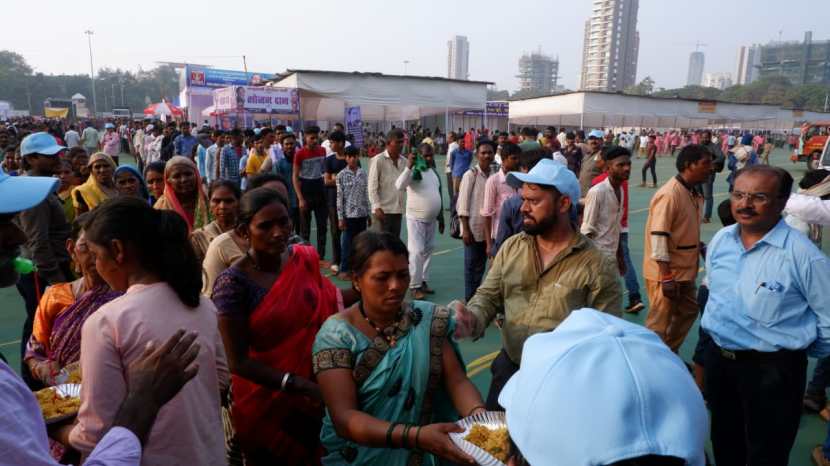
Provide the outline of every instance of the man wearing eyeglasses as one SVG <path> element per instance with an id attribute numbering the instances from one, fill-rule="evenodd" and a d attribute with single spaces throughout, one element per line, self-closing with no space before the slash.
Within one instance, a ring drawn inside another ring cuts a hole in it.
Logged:
<path id="1" fill-rule="evenodd" d="M 781 168 L 755 164 L 737 172 L 731 198 L 731 211 L 738 224 L 720 230 L 710 243 L 706 260 L 706 269 L 710 293 L 701 325 L 715 341 L 705 349 L 705 393 L 711 413 L 711 431 L 715 460 L 718 465 L 771 464 L 788 464 L 789 454 L 798 430 L 806 379 L 807 356 L 824 357 L 830 355 L 830 302 L 825 295 L 830 288 L 830 261 L 809 239 L 789 226 L 782 218 L 793 183 L 791 175 Z M 827 465 L 827 451 L 817 447 L 813 456 L 819 465 Z"/>

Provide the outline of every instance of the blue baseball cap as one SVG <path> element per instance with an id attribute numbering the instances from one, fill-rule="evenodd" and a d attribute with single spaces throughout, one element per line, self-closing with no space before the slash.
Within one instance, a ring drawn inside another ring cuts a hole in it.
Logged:
<path id="1" fill-rule="evenodd" d="M 49 155 L 56 155 L 61 151 L 66 149 L 66 147 L 59 145 L 54 137 L 48 133 L 44 132 L 36 132 L 27 136 L 22 140 L 20 148 L 21 156 L 24 156 L 32 154 Z"/>
<path id="2" fill-rule="evenodd" d="M 682 360 L 667 347 L 656 334 L 644 327 L 596 310 L 586 308 L 573 311 L 554 331 L 532 335 L 524 344 L 520 369 L 510 379 L 499 396 L 499 402 L 506 410 L 506 419 L 510 436 L 528 462 L 535 466 L 570 466 L 611 464 L 622 460 L 651 455 L 679 457 L 692 466 L 705 465 L 704 445 L 708 436 L 708 417 L 702 396 Z M 552 422 L 563 427 L 554 430 Z"/>
<path id="3" fill-rule="evenodd" d="M 509 185 L 516 189 L 521 188 L 523 183 L 535 184 L 555 187 L 560 192 L 570 198 L 574 209 L 580 198 L 580 185 L 574 173 L 562 164 L 551 159 L 542 159 L 526 174 L 518 172 L 510 172 L 507 176 L 506 180 Z"/>
<path id="4" fill-rule="evenodd" d="M 22 176 L 11 176 L 7 174 L 0 167 L 0 214 L 9 214 L 19 212 L 30 208 L 38 204 L 44 200 L 48 194 L 55 190 L 59 183 L 59 179 L 52 177 Z"/>
<path id="5" fill-rule="evenodd" d="M 605 135 L 603 131 L 598 129 L 593 129 L 595 130 L 590 131 L 588 135 L 588 138 L 594 138 L 603 139 Z"/>
<path id="6" fill-rule="evenodd" d="M 104 129 L 114 129 L 115 127 L 113 123 L 106 123 L 104 127 L 106 128 Z"/>

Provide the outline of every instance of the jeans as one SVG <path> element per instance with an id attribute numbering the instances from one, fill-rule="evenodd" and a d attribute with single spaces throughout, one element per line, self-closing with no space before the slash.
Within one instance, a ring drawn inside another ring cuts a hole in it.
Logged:
<path id="1" fill-rule="evenodd" d="M 469 301 L 475 293 L 482 281 L 486 265 L 487 258 L 485 241 L 477 242 L 474 241 L 473 244 L 464 246 L 464 270 L 465 292 L 465 300 Z"/>
<path id="2" fill-rule="evenodd" d="M 641 301 L 641 296 L 639 290 L 639 284 L 637 278 L 637 274 L 630 256 L 628 244 L 628 232 L 623 232 L 620 236 L 620 245 L 623 251 L 626 272 L 624 276 L 624 280 L 626 288 L 629 294 L 629 303 Z"/>
<path id="3" fill-rule="evenodd" d="M 716 175 L 714 173 L 710 176 L 709 180 L 702 183 L 703 193 L 705 201 L 704 210 L 704 219 L 711 219 L 713 208 L 713 192 Z"/>
<path id="4" fill-rule="evenodd" d="M 447 187 L 448 197 L 452 200 L 455 192 L 454 190 L 453 179 L 451 172 L 447 172 L 449 173 L 446 173 L 447 183 Z"/>
<path id="5" fill-rule="evenodd" d="M 642 181 L 644 185 L 646 181 L 647 170 L 650 169 L 653 182 L 653 184 L 657 185 L 656 170 L 656 158 L 648 159 L 642 168 Z"/>
<path id="6" fill-rule="evenodd" d="M 341 250 L 340 273 L 350 271 L 350 259 L 353 241 L 357 235 L 366 230 L 367 226 L 367 217 L 361 217 L 359 218 L 349 218 L 345 219 L 346 227 L 341 236 Z"/>
<path id="7" fill-rule="evenodd" d="M 491 370 L 492 377 L 485 404 L 488 411 L 504 411 L 504 408 L 499 405 L 498 398 L 500 394 L 507 382 L 519 369 L 519 365 L 515 364 L 508 356 L 503 348 L 492 362 Z"/>
<path id="8" fill-rule="evenodd" d="M 329 218 L 329 226 L 331 231 L 332 247 L 332 264 L 337 265 L 341 263 L 341 230 L 339 229 L 338 222 L 336 200 L 336 189 L 327 188 L 327 206 Z"/>
<path id="9" fill-rule="evenodd" d="M 328 211 L 326 199 L 323 192 L 318 189 L 305 189 L 305 185 L 301 184 L 302 193 L 307 205 L 306 211 L 300 211 L 301 229 L 301 235 L 304 241 L 310 244 L 311 216 L 314 215 L 317 229 L 317 250 L 320 260 L 324 260 L 325 256 L 327 236 Z"/>
<path id="10" fill-rule="evenodd" d="M 825 396 L 827 387 L 830 386 L 830 357 L 826 357 L 818 360 L 812 377 L 809 382 L 806 389 L 807 393 Z"/>

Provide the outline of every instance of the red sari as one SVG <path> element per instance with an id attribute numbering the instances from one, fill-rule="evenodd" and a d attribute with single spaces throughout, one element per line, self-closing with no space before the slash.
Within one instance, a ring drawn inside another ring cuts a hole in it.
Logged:
<path id="1" fill-rule="evenodd" d="M 279 370 L 313 380 L 311 347 L 318 331 L 326 319 L 338 310 L 338 289 L 320 273 L 318 255 L 312 246 L 293 245 L 292 252 L 279 277 L 249 318 L 250 336 L 249 357 Z M 277 461 L 282 465 L 314 465 L 320 463 L 321 451 L 319 436 L 324 406 L 303 396 L 266 388 L 247 379 L 234 375 L 232 379 L 233 423 L 243 451 L 249 459 L 248 464 L 258 464 L 257 459 Z"/>

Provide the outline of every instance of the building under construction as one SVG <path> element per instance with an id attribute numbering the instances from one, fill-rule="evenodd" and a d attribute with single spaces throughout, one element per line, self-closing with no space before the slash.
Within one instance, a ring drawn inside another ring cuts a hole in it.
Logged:
<path id="1" fill-rule="evenodd" d="M 518 73 L 520 91 L 541 95 L 554 93 L 558 88 L 558 74 L 559 62 L 558 58 L 553 58 L 538 51 L 528 54 L 524 54 L 519 60 L 519 75 Z"/>
<path id="2" fill-rule="evenodd" d="M 811 84 L 830 84 L 830 40 L 812 41 L 812 31 L 805 32 L 804 41 L 773 42 L 761 47 L 760 64 L 758 68 L 758 74 L 760 78 L 781 76 L 787 78 L 794 85 Z"/>

